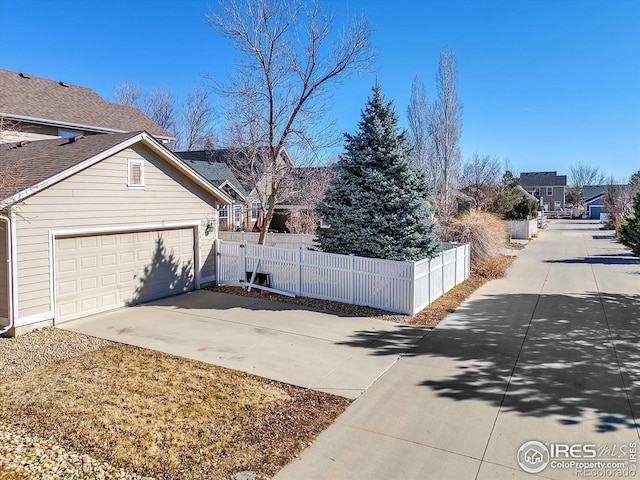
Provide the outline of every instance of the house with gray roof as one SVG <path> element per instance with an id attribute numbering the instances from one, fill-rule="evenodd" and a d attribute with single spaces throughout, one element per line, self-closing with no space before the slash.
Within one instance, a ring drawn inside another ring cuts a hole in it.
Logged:
<path id="1" fill-rule="evenodd" d="M 19 334 L 33 329 L 193 290 L 216 280 L 215 241 L 217 234 L 218 210 L 232 203 L 232 199 L 164 146 L 155 136 L 143 131 L 102 134 L 0 144 L 0 334 Z"/>
<path id="2" fill-rule="evenodd" d="M 548 172 L 525 172 L 520 174 L 519 181 L 520 185 L 530 194 L 540 201 L 545 211 L 562 211 L 565 207 L 565 200 L 567 181 L 566 175 L 558 175 L 556 171 L 550 171 Z"/>
<path id="3" fill-rule="evenodd" d="M 224 151 L 212 150 L 201 150 L 199 151 L 185 151 L 176 153 L 185 163 L 198 172 L 213 185 L 221 189 L 233 200 L 232 205 L 222 207 L 219 212 L 220 224 L 221 229 L 249 229 L 253 203 L 257 200 L 248 194 L 254 189 L 249 181 L 240 182 L 227 163 L 221 160 L 226 157 Z M 258 219 L 256 212 L 254 221 Z"/>
<path id="4" fill-rule="evenodd" d="M 80 135 L 85 136 L 104 133 L 120 133 L 136 131 L 146 131 L 162 143 L 168 143 L 176 139 L 136 108 L 109 102 L 103 99 L 95 92 L 89 88 L 12 71 L 0 69 L 0 139 L 0 143 L 45 139 L 56 137 L 72 137 Z"/>

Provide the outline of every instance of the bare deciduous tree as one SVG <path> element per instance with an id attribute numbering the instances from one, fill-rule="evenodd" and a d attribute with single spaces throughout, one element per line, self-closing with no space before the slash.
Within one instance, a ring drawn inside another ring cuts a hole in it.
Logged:
<path id="1" fill-rule="evenodd" d="M 115 98 L 117 103 L 124 105 L 131 106 L 139 108 L 140 104 L 141 91 L 139 85 L 134 83 L 124 82 L 120 82 L 116 87 L 114 93 Z"/>
<path id="2" fill-rule="evenodd" d="M 149 95 L 144 98 L 143 103 L 143 110 L 145 114 L 161 127 L 172 134 L 176 134 L 176 121 L 175 119 L 176 103 L 168 89 L 164 88 L 155 88 Z"/>
<path id="3" fill-rule="evenodd" d="M 407 110 L 407 115 L 409 126 L 409 138 L 412 148 L 412 153 L 417 164 L 427 171 L 431 184 L 434 186 L 437 176 L 430 154 L 429 121 L 429 111 L 430 107 L 424 83 L 416 76 L 413 81 L 410 100 Z"/>
<path id="4" fill-rule="evenodd" d="M 615 180 L 611 176 L 607 181 L 607 186 L 605 191 L 604 204 L 605 210 L 611 215 L 612 220 L 624 218 L 630 216 L 633 212 L 633 200 L 640 186 L 640 171 L 633 174 L 630 178 L 628 183 L 624 185 L 620 184 L 616 184 Z"/>
<path id="5" fill-rule="evenodd" d="M 569 180 L 571 187 L 571 192 L 578 201 L 578 206 L 582 205 L 583 201 L 583 192 L 584 186 L 591 185 L 601 185 L 605 180 L 605 176 L 598 167 L 594 167 L 583 163 L 579 163 L 571 166 L 569 172 Z"/>
<path id="6" fill-rule="evenodd" d="M 186 95 L 184 104 L 182 107 L 182 125 L 180 137 L 182 137 L 180 147 L 189 150 L 210 148 L 215 141 L 213 132 L 211 128 L 211 124 L 214 115 L 214 111 L 209 101 L 210 91 L 202 87 L 196 87 Z"/>
<path id="7" fill-rule="evenodd" d="M 586 185 L 600 185 L 605 179 L 605 177 L 598 167 L 592 166 L 582 163 L 571 165 L 569 173 L 570 182 L 573 187 L 583 188 Z"/>
<path id="8" fill-rule="evenodd" d="M 497 158 L 488 155 L 484 156 L 475 153 L 464 163 L 460 184 L 463 191 L 474 199 L 475 206 L 479 207 L 484 204 L 491 202 L 497 193 L 500 183 L 501 164 Z"/>
<path id="9" fill-rule="evenodd" d="M 210 26 L 232 41 L 241 56 L 236 72 L 226 85 L 217 84 L 217 88 L 229 101 L 228 107 L 233 113 L 233 124 L 231 128 L 235 136 L 236 146 L 253 153 L 266 152 L 269 174 L 257 180 L 269 183 L 264 190 L 265 220 L 262 227 L 259 242 L 263 243 L 271 221 L 284 179 L 290 174 L 292 165 L 278 160 L 285 148 L 305 147 L 313 149 L 326 142 L 324 116 L 328 105 L 327 87 L 342 79 L 369 66 L 372 58 L 370 43 L 371 30 L 365 18 L 350 21 L 347 27 L 334 38 L 332 29 L 336 16 L 323 14 L 318 4 L 294 0 L 230 0 L 220 4 L 219 12 L 212 11 L 206 16 Z M 250 155 L 249 163 L 259 162 L 263 155 Z"/>
<path id="10" fill-rule="evenodd" d="M 458 76 L 455 52 L 446 47 L 441 50 L 438 72 L 436 76 L 436 83 L 437 97 L 430 110 L 430 134 L 433 144 L 435 158 L 442 173 L 441 186 L 437 187 L 436 198 L 438 203 L 439 215 L 446 217 L 454 210 L 455 200 L 451 192 L 457 181 L 460 168 L 460 152 L 459 143 L 462 132 L 462 120 L 463 106 L 457 95 Z"/>

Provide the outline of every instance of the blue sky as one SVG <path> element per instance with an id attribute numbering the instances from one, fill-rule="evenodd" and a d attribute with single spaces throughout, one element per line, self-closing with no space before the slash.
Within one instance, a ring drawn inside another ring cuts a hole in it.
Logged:
<path id="1" fill-rule="evenodd" d="M 459 95 L 464 105 L 464 122 L 461 146 L 463 159 L 475 152 L 509 160 L 515 171 L 555 170 L 566 175 L 571 165 L 581 162 L 600 167 L 605 173 L 623 181 L 640 168 L 640 0 L 577 1 L 475 0 L 422 1 L 418 0 L 321 0 L 322 5 L 337 12 L 339 22 L 348 14 L 367 13 L 375 32 L 372 40 L 378 53 L 373 73 L 346 81 L 335 89 L 330 114 L 341 131 L 353 133 L 377 75 L 387 99 L 392 99 L 404 125 L 412 80 L 417 75 L 426 83 L 428 96 L 435 96 L 435 77 L 440 49 L 446 45 L 457 53 L 459 75 Z M 179 99 L 207 73 L 221 80 L 232 70 L 236 56 L 229 43 L 208 26 L 203 16 L 216 2 L 205 0 L 0 0 L 0 67 L 89 87 L 110 101 L 116 85 L 123 81 L 138 83 L 144 90 L 165 86 Z"/>

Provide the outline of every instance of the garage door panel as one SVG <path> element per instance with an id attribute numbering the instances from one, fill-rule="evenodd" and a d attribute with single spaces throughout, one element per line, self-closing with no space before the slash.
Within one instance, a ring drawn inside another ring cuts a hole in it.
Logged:
<path id="1" fill-rule="evenodd" d="M 77 269 L 77 263 L 75 259 L 67 259 L 69 260 L 64 260 L 59 263 L 58 270 L 60 273 L 75 272 Z"/>
<path id="2" fill-rule="evenodd" d="M 79 240 L 80 245 L 78 246 L 81 248 L 93 248 L 97 246 L 98 242 L 98 241 L 97 237 L 81 237 Z"/>
<path id="3" fill-rule="evenodd" d="M 98 258 L 94 255 L 90 256 L 81 258 L 80 263 L 81 269 L 86 270 L 92 270 L 96 268 L 98 264 Z"/>
<path id="4" fill-rule="evenodd" d="M 57 310 L 56 321 L 66 321 L 104 311 L 188 291 L 194 289 L 194 236 L 192 228 L 119 234 L 112 234 L 56 239 L 55 285 Z"/>

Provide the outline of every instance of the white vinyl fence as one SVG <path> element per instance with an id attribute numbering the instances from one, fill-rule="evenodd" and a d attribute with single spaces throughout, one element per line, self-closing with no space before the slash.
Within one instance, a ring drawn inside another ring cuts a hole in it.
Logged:
<path id="1" fill-rule="evenodd" d="M 441 243 L 442 252 L 433 258 L 414 262 L 395 261 L 326 253 L 299 248 L 295 249 L 226 241 L 219 239 L 217 243 L 217 277 L 220 284 L 245 285 L 248 272 L 253 272 L 259 262 L 258 273 L 269 274 L 270 287 L 294 295 L 368 306 L 410 315 L 416 314 L 436 299 L 470 276 L 470 248 L 468 244 Z"/>
<path id="2" fill-rule="evenodd" d="M 316 239 L 315 235 L 296 234 L 286 233 L 273 233 L 269 232 L 266 236 L 264 245 L 296 248 L 300 247 L 305 248 L 313 248 Z M 218 238 L 229 241 L 238 242 L 244 242 L 257 244 L 260 234 L 255 232 L 244 232 L 218 231 Z"/>

